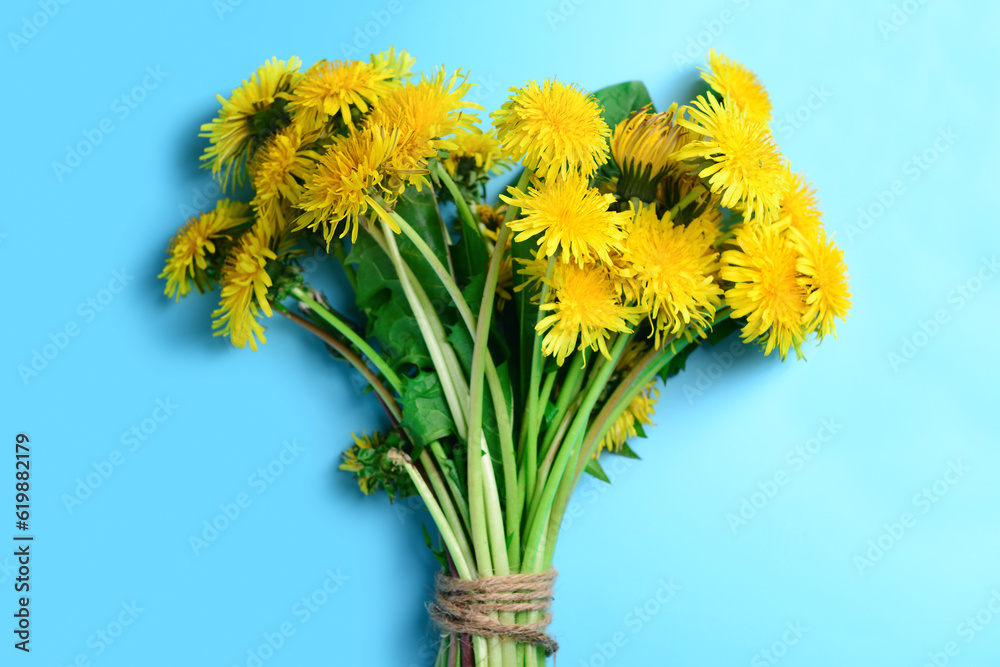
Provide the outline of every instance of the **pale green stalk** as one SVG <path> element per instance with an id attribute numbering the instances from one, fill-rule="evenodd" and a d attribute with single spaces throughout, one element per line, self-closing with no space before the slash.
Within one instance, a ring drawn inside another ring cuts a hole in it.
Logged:
<path id="1" fill-rule="evenodd" d="M 511 420 L 506 401 L 495 365 L 491 356 L 485 354 L 485 375 L 489 385 L 497 420 L 500 442 L 501 457 L 506 493 L 506 505 L 509 527 L 506 532 L 512 539 L 509 557 L 512 561 L 519 555 L 519 535 L 516 528 L 519 523 L 523 505 L 518 489 Z M 452 298 L 464 321 L 474 339 L 478 334 L 478 324 L 457 284 L 436 255 L 408 222 L 393 211 L 388 211 L 390 215 L 404 233 L 414 244 L 435 271 Z M 476 417 L 472 408 L 475 398 L 471 393 L 474 387 L 470 387 L 470 419 Z M 475 355 L 473 361 L 473 377 L 475 377 Z M 470 423 L 470 441 L 474 436 Z"/>
<path id="2" fill-rule="evenodd" d="M 401 393 L 402 382 L 398 376 L 364 339 L 356 333 L 353 329 L 308 295 L 305 291 L 298 287 L 292 287 L 291 294 L 306 304 L 324 320 L 342 334 L 373 362 L 378 370 L 386 377 L 397 393 Z"/>
<path id="3" fill-rule="evenodd" d="M 541 421 L 538 402 L 539 396 L 540 378 L 544 360 L 541 353 L 542 338 L 537 329 L 537 324 L 542 320 L 544 312 L 542 308 L 548 298 L 549 286 L 554 270 L 556 255 L 552 255 L 549 259 L 545 277 L 541 282 L 539 305 L 533 342 L 528 394 L 526 418 L 528 433 L 525 443 L 525 463 L 527 471 L 527 489 L 531 490 L 535 488 L 536 482 L 538 446 L 538 437 Z"/>
<path id="4" fill-rule="evenodd" d="M 407 456 L 397 450 L 391 450 L 390 458 L 395 464 L 403 466 L 424 502 L 435 523 L 450 554 L 460 577 L 467 580 L 473 580 L 477 578 L 477 571 L 462 555 L 457 539 L 441 508 L 420 474 Z M 484 637 L 473 636 L 475 653 L 479 658 L 477 662 L 489 654 L 488 643 Z"/>
<path id="5" fill-rule="evenodd" d="M 382 220 L 385 232 L 384 238 L 390 259 L 396 269 L 397 274 L 427 347 L 438 376 L 447 403 L 457 430 L 460 436 L 464 438 L 467 431 L 466 412 L 464 408 L 465 402 L 460 399 L 458 388 L 460 372 L 455 374 L 453 364 L 449 365 L 444 348 L 447 344 L 444 339 L 443 328 L 434 313 L 433 318 L 438 326 L 432 326 L 431 320 L 433 309 L 428 312 L 420 304 L 414 285 L 416 281 L 412 280 L 396 245 L 394 235 L 386 221 Z"/>
<path id="6" fill-rule="evenodd" d="M 440 505 L 445 516 L 452 528 L 463 558 L 468 562 L 474 562 L 473 556 L 466 537 L 462 522 L 457 512 L 456 507 L 449 494 L 446 486 L 431 457 L 426 446 L 421 452 L 419 459 L 425 473 L 433 486 L 436 496 L 440 501 Z M 456 502 L 460 502 L 460 498 L 456 498 Z"/>

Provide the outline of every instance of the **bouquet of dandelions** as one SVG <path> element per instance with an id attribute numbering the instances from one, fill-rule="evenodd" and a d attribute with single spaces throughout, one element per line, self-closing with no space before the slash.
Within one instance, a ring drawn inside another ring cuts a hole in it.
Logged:
<path id="1" fill-rule="evenodd" d="M 824 231 L 815 193 L 779 153 L 769 127 L 772 105 L 754 73 L 714 51 L 702 76 L 711 88 L 688 105 L 655 113 L 644 85 L 634 81 L 590 93 L 554 80 L 514 87 L 487 131 L 480 129 L 466 73 L 441 69 L 415 77 L 412 56 L 391 49 L 363 61 L 320 61 L 303 72 L 298 58 L 269 61 L 224 100 L 218 117 L 201 128 L 210 143 L 202 158 L 225 189 L 250 201 L 227 200 L 187 222 L 170 243 L 163 279 L 172 298 L 222 285 L 213 327 L 239 348 L 265 342 L 261 317 L 278 312 L 322 340 L 328 349 L 363 375 L 389 419 L 384 433 L 356 436 L 340 467 L 354 474 L 364 494 L 383 488 L 391 498 L 420 494 L 440 536 L 428 542 L 442 564 L 430 612 L 442 634 L 436 665 L 542 665 L 558 646 L 547 632 L 555 571 L 551 568 L 561 520 L 574 488 L 585 472 L 605 480 L 598 454 L 636 456 L 626 441 L 650 424 L 660 379 L 678 372 L 695 346 L 741 331 L 743 340 L 781 355 L 830 334 L 851 305 L 843 256 Z M 302 260 L 316 250 L 337 258 L 354 292 L 357 313 L 338 313 L 304 280 Z M 519 162 L 523 168 L 515 185 L 488 204 L 486 182 Z"/>

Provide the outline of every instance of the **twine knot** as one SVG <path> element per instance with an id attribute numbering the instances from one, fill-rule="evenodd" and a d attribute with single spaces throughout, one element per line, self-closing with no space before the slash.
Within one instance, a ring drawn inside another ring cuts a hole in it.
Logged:
<path id="1" fill-rule="evenodd" d="M 558 651 L 558 643 L 543 629 L 551 623 L 550 607 L 553 599 L 553 587 L 557 574 L 555 570 L 537 574 L 515 574 L 482 578 L 469 581 L 438 573 L 436 581 L 435 600 L 427 606 L 431 616 L 440 629 L 448 633 L 490 637 L 499 636 L 542 647 L 548 656 Z M 506 624 L 488 614 L 491 612 L 520 612 L 537 611 L 542 612 L 541 620 L 529 623 Z"/>

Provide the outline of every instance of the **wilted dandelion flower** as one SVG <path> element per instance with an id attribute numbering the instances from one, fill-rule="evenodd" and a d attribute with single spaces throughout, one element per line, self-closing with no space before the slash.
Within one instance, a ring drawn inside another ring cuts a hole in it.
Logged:
<path id="1" fill-rule="evenodd" d="M 611 263 L 610 252 L 621 249 L 625 234 L 621 227 L 628 214 L 608 210 L 609 205 L 615 202 L 614 194 L 600 194 L 597 189 L 588 187 L 588 181 L 578 174 L 564 179 L 545 180 L 538 188 L 529 187 L 527 195 L 516 188 L 510 188 L 511 196 L 501 195 L 501 199 L 509 205 L 520 207 L 523 217 L 509 224 L 510 230 L 517 232 L 516 241 L 541 235 L 538 242 L 541 254 L 546 257 L 559 255 L 563 262 L 574 261 L 581 265 L 596 260 Z"/>
<path id="2" fill-rule="evenodd" d="M 674 123 L 677 107 L 676 103 L 666 112 L 652 113 L 648 107 L 634 113 L 616 126 L 611 136 L 610 145 L 612 155 L 621 172 L 618 183 L 618 194 L 625 202 L 635 196 L 646 202 L 653 202 L 660 181 L 674 164 L 671 157 L 685 142 L 687 131 Z"/>
<path id="3" fill-rule="evenodd" d="M 266 342 L 264 328 L 257 320 L 261 312 L 270 318 L 272 310 L 267 297 L 268 289 L 273 283 L 265 268 L 267 260 L 277 259 L 275 254 L 268 246 L 267 233 L 259 227 L 254 227 L 243 235 L 226 260 L 221 279 L 222 288 L 219 308 L 213 312 L 215 335 L 228 335 L 235 347 L 244 348 L 248 343 L 253 350 L 257 351 L 257 338 L 262 343 Z"/>
<path id="4" fill-rule="evenodd" d="M 767 91 L 755 73 L 741 64 L 712 49 L 709 54 L 709 71 L 703 70 L 701 76 L 722 98 L 728 97 L 738 108 L 745 110 L 750 120 L 763 124 L 771 123 L 772 105 Z"/>
<path id="5" fill-rule="evenodd" d="M 302 77 L 300 60 L 293 56 L 287 62 L 273 58 L 261 67 L 226 99 L 217 94 L 222 106 L 217 118 L 201 126 L 201 136 L 208 138 L 210 143 L 201 158 L 217 177 L 222 174 L 221 181 L 224 187 L 232 183 L 242 183 L 245 177 L 246 163 L 258 146 L 274 132 L 289 122 L 281 94 L 290 91 Z"/>
<path id="6" fill-rule="evenodd" d="M 380 433 L 376 431 L 370 436 L 363 432 L 360 437 L 356 434 L 352 433 L 354 444 L 342 453 L 343 460 L 338 469 L 354 473 L 361 491 L 366 495 L 370 495 L 374 489 L 377 481 L 370 469 L 374 466 L 372 459 L 376 450 L 382 446 L 383 439 Z"/>
<path id="7" fill-rule="evenodd" d="M 315 151 L 305 148 L 313 137 L 305 136 L 297 123 L 293 124 L 275 134 L 257 154 L 251 166 L 251 180 L 256 194 L 252 202 L 261 222 L 267 225 L 272 235 L 286 224 L 281 205 L 282 199 L 293 206 L 299 202 L 306 174 L 320 157 Z"/>
<path id="8" fill-rule="evenodd" d="M 449 75 L 442 66 L 430 79 L 424 74 L 418 83 L 408 82 L 396 88 L 381 101 L 366 121 L 366 127 L 380 127 L 398 132 L 399 139 L 391 157 L 390 171 L 393 178 L 388 184 L 391 189 L 400 190 L 407 183 L 420 186 L 426 183 L 427 162 L 441 150 L 450 150 L 458 147 L 450 137 L 461 130 L 471 131 L 479 119 L 473 114 L 465 113 L 469 109 L 483 109 L 480 105 L 463 99 L 472 86 L 460 69 Z"/>
<path id="9" fill-rule="evenodd" d="M 158 277 L 166 279 L 165 295 L 178 300 L 190 292 L 192 281 L 197 291 L 202 292 L 211 287 L 211 279 L 203 273 L 207 267 L 206 254 L 216 253 L 215 241 L 221 238 L 228 238 L 225 232 L 250 221 L 250 207 L 240 201 L 220 200 L 212 211 L 190 218 L 172 239 L 168 248 L 168 257 L 165 267 Z"/>
<path id="10" fill-rule="evenodd" d="M 564 178 L 579 172 L 586 176 L 592 175 L 607 159 L 607 142 L 611 132 L 601 116 L 601 108 L 594 97 L 572 85 L 567 85 L 558 81 L 546 80 L 541 86 L 535 81 L 530 81 L 520 88 L 510 88 L 512 94 L 499 110 L 491 114 L 506 157 L 516 161 L 521 159 L 525 167 L 540 177 L 551 180 L 558 176 Z"/>
<path id="11" fill-rule="evenodd" d="M 297 206 L 305 212 L 296 220 L 296 228 L 321 228 L 328 246 L 341 222 L 345 222 L 341 237 L 350 231 L 352 243 L 357 237 L 360 216 L 373 207 L 379 208 L 373 197 L 384 178 L 383 170 L 396 145 L 397 135 L 378 126 L 352 130 L 349 135 L 336 138 L 306 177 L 305 187 Z"/>
<path id="12" fill-rule="evenodd" d="M 700 140 L 692 141 L 674 155 L 675 159 L 686 160 L 697 158 L 710 161 L 698 174 L 708 179 L 712 193 L 722 193 L 721 206 L 744 211 L 758 221 L 769 221 L 777 211 L 785 185 L 785 171 L 779 151 L 767 126 L 750 119 L 746 113 L 732 104 L 722 105 L 709 91 L 707 98 L 700 96 L 688 110 L 691 120 L 679 118 L 677 123 L 702 136 Z"/>

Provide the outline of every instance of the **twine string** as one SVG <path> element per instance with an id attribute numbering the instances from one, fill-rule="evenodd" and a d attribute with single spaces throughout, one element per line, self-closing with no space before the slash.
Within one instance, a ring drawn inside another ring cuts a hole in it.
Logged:
<path id="1" fill-rule="evenodd" d="M 555 570 L 538 574 L 515 574 L 482 578 L 469 581 L 449 576 L 439 572 L 436 581 L 435 599 L 428 606 L 431 617 L 442 631 L 458 635 L 463 634 L 488 637 L 496 636 L 542 647 L 548 656 L 558 651 L 558 643 L 544 630 L 551 622 L 550 608 L 553 598 L 553 587 L 557 574 Z M 506 624 L 490 616 L 488 612 L 521 612 L 542 611 L 541 620 L 531 623 Z"/>

